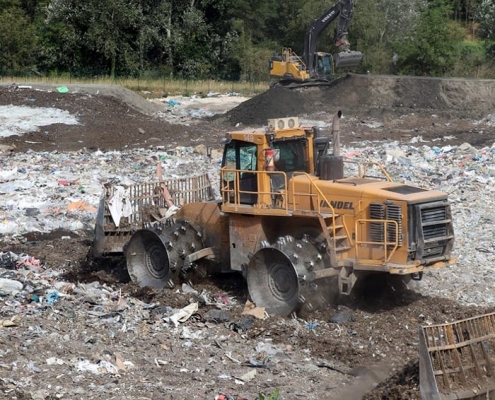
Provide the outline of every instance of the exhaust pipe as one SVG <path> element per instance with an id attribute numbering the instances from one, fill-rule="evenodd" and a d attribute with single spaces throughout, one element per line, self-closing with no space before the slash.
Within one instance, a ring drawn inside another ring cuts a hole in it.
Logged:
<path id="1" fill-rule="evenodd" d="M 340 155 L 340 119 L 343 115 L 341 110 L 338 110 L 334 115 L 332 119 L 332 125 L 333 147 L 333 155 L 337 157 L 341 156 Z"/>
<path id="2" fill-rule="evenodd" d="M 332 119 L 333 155 L 322 154 L 319 165 L 320 169 L 320 180 L 336 180 L 344 177 L 343 159 L 340 155 L 340 119 L 343 116 L 342 111 L 338 110 L 334 115 Z"/>

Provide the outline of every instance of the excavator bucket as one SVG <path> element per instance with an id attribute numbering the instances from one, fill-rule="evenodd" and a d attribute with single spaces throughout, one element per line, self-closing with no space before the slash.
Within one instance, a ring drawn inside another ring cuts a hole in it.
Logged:
<path id="1" fill-rule="evenodd" d="M 362 53 L 358 51 L 349 51 L 347 52 L 341 52 L 333 55 L 333 59 L 335 68 L 348 68 L 358 66 L 361 61 L 363 57 Z"/>
<path id="2" fill-rule="evenodd" d="M 495 399 L 495 313 L 491 313 L 450 323 L 435 325 L 421 326 L 419 330 L 419 357 L 420 389 L 423 400 L 443 400 L 466 399 L 477 400 Z"/>

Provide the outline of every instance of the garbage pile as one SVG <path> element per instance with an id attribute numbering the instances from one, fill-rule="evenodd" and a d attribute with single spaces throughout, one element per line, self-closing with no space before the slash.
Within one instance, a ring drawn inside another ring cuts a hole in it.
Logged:
<path id="1" fill-rule="evenodd" d="M 164 119 L 171 123 L 178 124 L 188 125 L 200 123 L 203 118 L 225 113 L 227 110 L 235 107 L 248 99 L 242 96 L 238 93 L 232 92 L 226 94 L 222 94 L 214 92 L 209 92 L 204 96 L 197 95 L 168 97 L 160 99 L 153 100 L 153 102 L 158 102 L 166 106 L 165 110 L 157 113 L 159 117 Z"/>
<path id="2" fill-rule="evenodd" d="M 18 236 L 30 232 L 49 232 L 55 229 L 64 229 L 70 231 L 93 230 L 96 210 L 105 183 L 131 184 L 154 180 L 157 163 L 161 163 L 165 179 L 208 173 L 214 189 L 218 190 L 218 181 L 221 159 L 220 150 L 214 152 L 214 157 L 208 157 L 204 148 L 179 147 L 174 149 L 155 148 L 119 151 L 30 153 L 24 154 L 15 153 L 0 159 L 0 192 L 4 200 L 0 208 L 0 233 L 6 237 Z M 455 299 L 462 303 L 483 305 L 495 303 L 495 296 L 491 289 L 495 281 L 492 269 L 495 251 L 493 240 L 495 236 L 494 220 L 495 146 L 477 149 L 466 143 L 460 146 L 441 146 L 441 142 L 426 142 L 420 137 L 414 137 L 407 145 L 396 142 L 359 142 L 343 148 L 341 153 L 350 159 L 381 162 L 395 181 L 447 192 L 452 203 L 456 237 L 455 253 L 458 258 L 458 265 L 442 271 L 429 273 L 418 285 L 418 290 Z"/>
<path id="3" fill-rule="evenodd" d="M 220 160 L 215 152 L 216 160 L 208 157 L 202 145 L 195 149 L 182 147 L 170 150 L 160 148 L 118 152 L 82 152 L 64 153 L 55 152 L 15 154 L 0 159 L 0 195 L 4 198 L 0 210 L 0 235 L 20 235 L 30 232 L 49 232 L 57 229 L 61 229 L 75 232 L 94 229 L 95 215 L 104 184 L 109 183 L 127 185 L 156 179 L 155 172 L 158 162 L 162 165 L 165 179 L 209 173 L 213 181 L 218 181 Z"/>
<path id="4" fill-rule="evenodd" d="M 46 399 L 51 398 L 122 398 L 119 394 L 124 386 L 128 398 L 191 398 L 192 391 L 202 398 L 215 398 L 219 396 L 232 396 L 236 392 L 251 393 L 250 399 L 265 389 L 258 386 L 260 382 L 270 382 L 274 373 L 280 379 L 290 381 L 292 375 L 284 371 L 306 371 L 314 374 L 319 370 L 323 380 L 332 375 L 332 371 L 321 368 L 301 350 L 274 344 L 270 337 L 255 339 L 267 329 L 258 327 L 255 321 L 265 319 L 265 312 L 248 301 L 243 305 L 244 300 L 222 292 L 198 291 L 186 284 L 174 294 L 175 300 L 187 305 L 173 308 L 166 301 L 144 302 L 127 290 L 96 282 L 76 283 L 64 280 L 64 270 L 49 268 L 28 255 L 2 252 L 0 256 L 0 344 L 0 392 L 12 398 Z M 290 319 L 281 322 L 272 329 L 289 329 L 297 335 L 322 335 L 336 338 L 342 333 L 341 329 L 323 321 L 307 322 L 303 320 Z M 244 346 L 248 341 L 248 333 L 253 340 L 250 346 Z M 186 387 L 180 382 L 190 382 Z M 150 397 L 142 396 L 146 392 Z"/>

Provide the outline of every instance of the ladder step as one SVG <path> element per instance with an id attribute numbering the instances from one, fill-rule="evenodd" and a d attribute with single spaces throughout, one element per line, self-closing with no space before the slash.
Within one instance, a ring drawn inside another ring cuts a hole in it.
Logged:
<path id="1" fill-rule="evenodd" d="M 347 236 L 345 235 L 338 235 L 334 236 L 331 236 L 335 241 L 347 239 Z"/>
<path id="2" fill-rule="evenodd" d="M 342 225 L 335 225 L 335 230 L 343 229 L 345 227 Z M 327 229 L 330 229 L 328 230 L 332 229 L 333 225 L 330 223 L 331 224 L 327 224 Z"/>
<path id="3" fill-rule="evenodd" d="M 350 250 L 352 248 L 349 246 L 338 246 L 340 247 L 335 247 L 335 251 L 339 253 L 340 252 L 342 252 Z"/>

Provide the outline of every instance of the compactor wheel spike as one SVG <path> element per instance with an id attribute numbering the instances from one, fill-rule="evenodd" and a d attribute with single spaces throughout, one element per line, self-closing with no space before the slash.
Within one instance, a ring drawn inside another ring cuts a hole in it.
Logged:
<path id="1" fill-rule="evenodd" d="M 260 248 L 265 248 L 270 247 L 270 243 L 267 241 L 264 240 L 260 242 Z"/>

